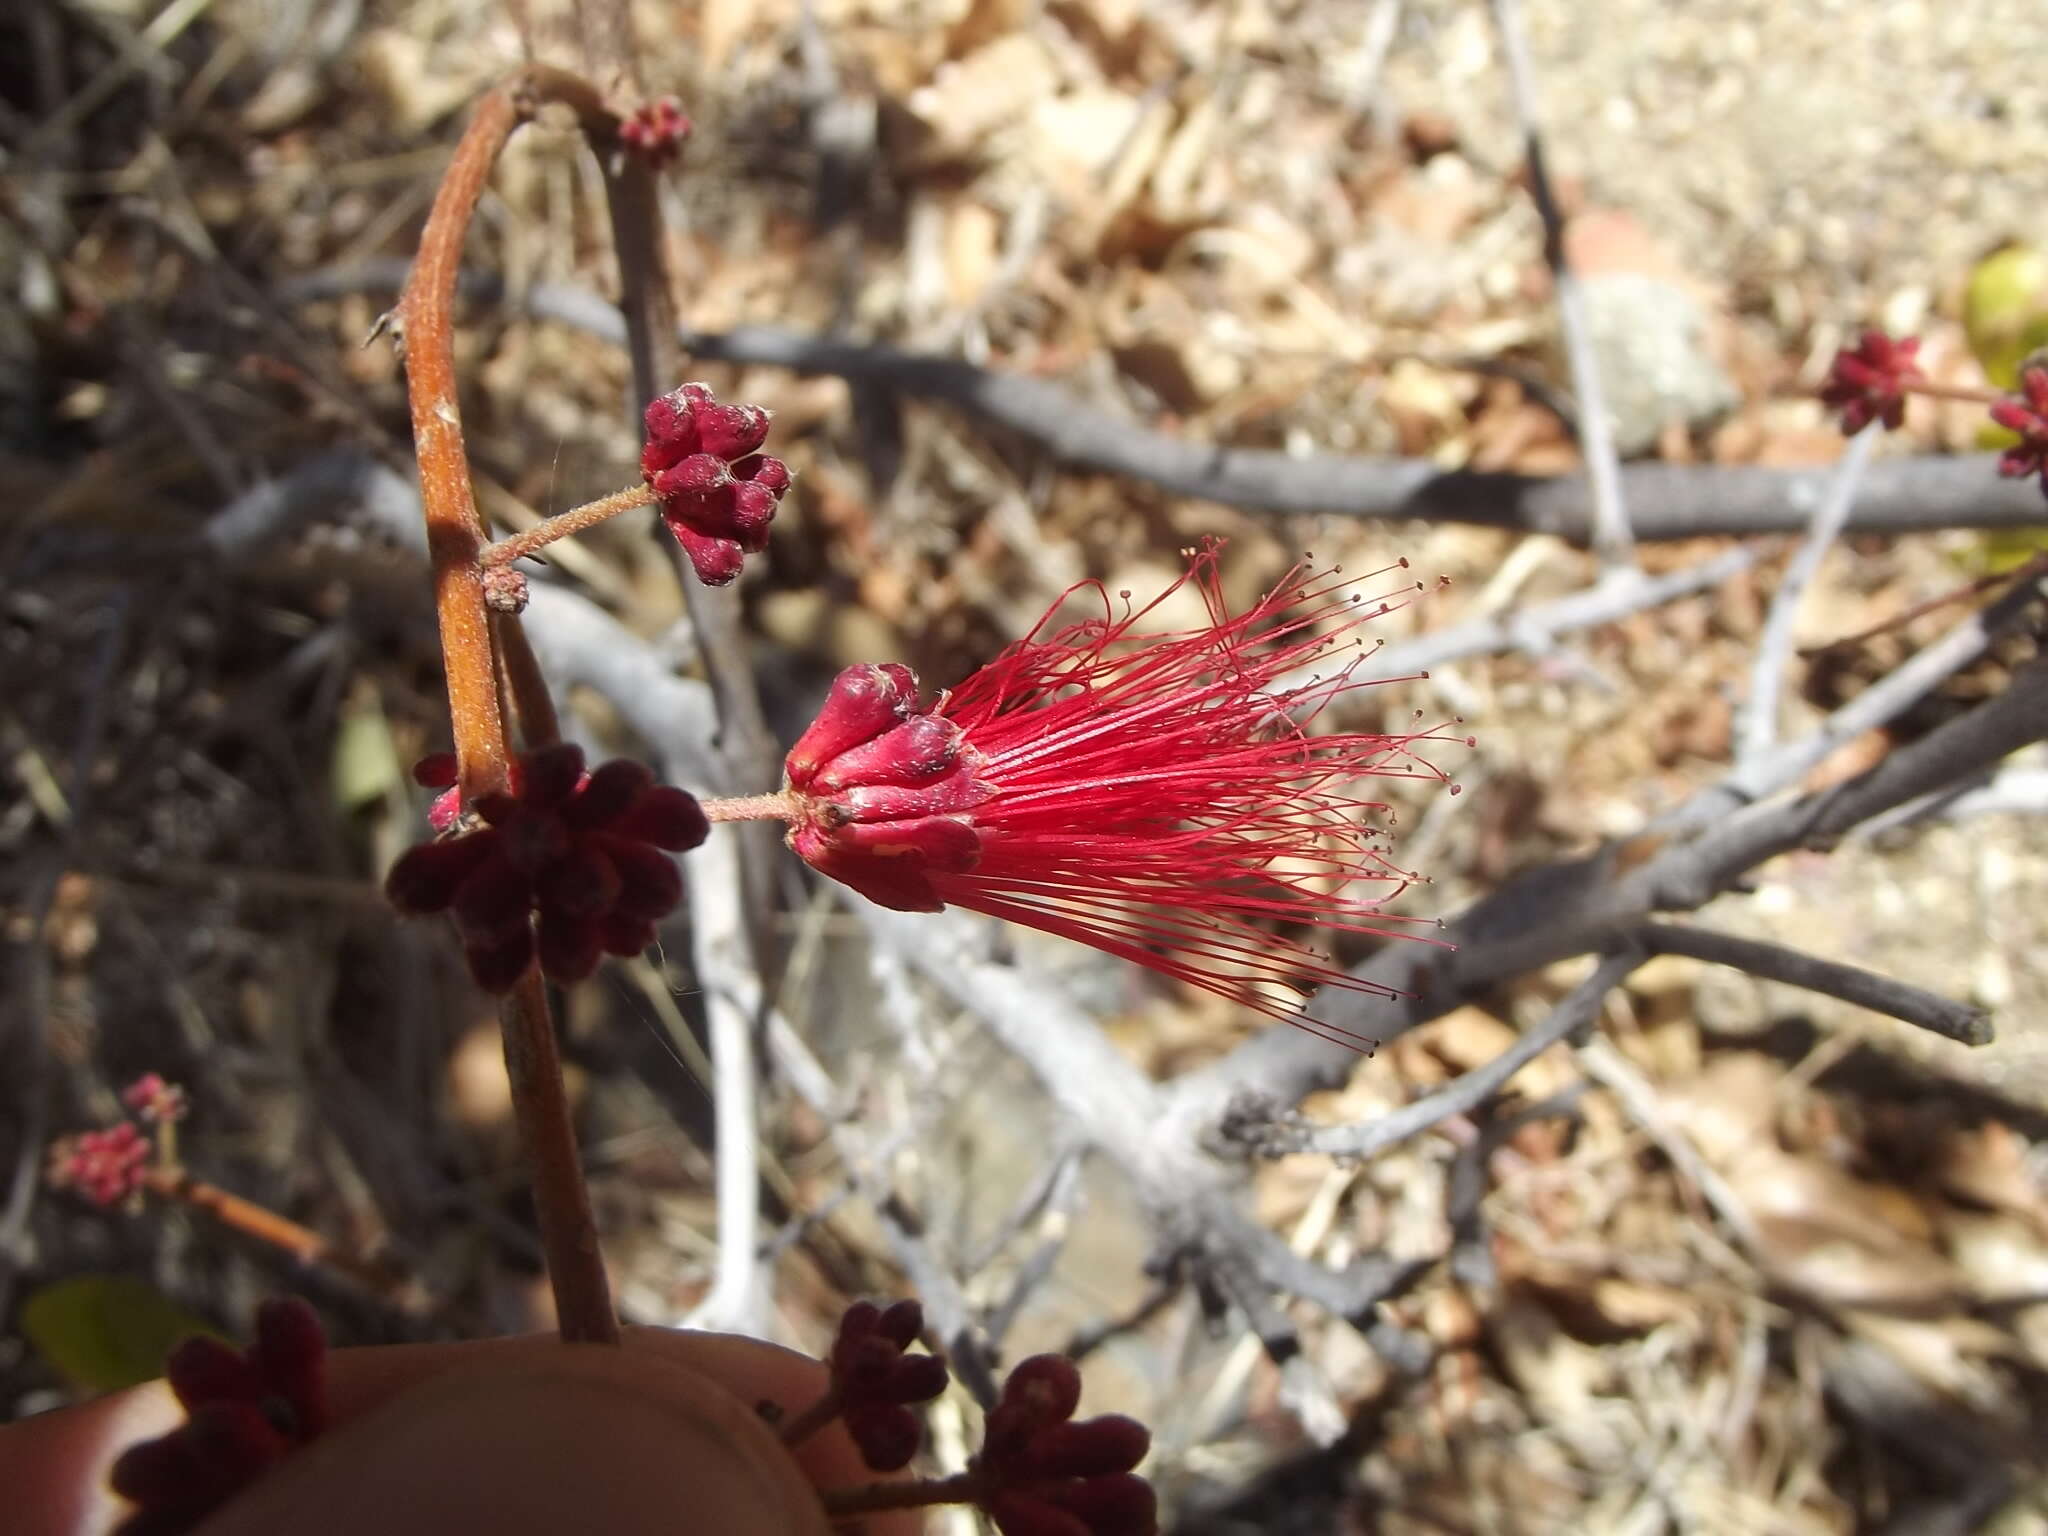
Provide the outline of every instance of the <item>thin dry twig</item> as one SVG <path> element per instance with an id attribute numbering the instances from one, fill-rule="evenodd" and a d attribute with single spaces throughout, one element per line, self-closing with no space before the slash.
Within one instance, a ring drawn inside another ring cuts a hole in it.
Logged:
<path id="1" fill-rule="evenodd" d="M 1247 449 L 1167 435 L 1107 411 L 1046 380 L 982 368 L 961 359 L 749 325 L 726 332 L 685 332 L 685 342 L 698 359 L 840 377 L 868 388 L 942 403 L 1015 433 L 1067 469 L 1122 474 L 1177 494 L 1258 512 L 1453 522 L 1553 535 L 1584 546 L 1596 527 L 1588 477 L 1445 470 L 1427 460 Z M 1621 466 L 1620 479 L 1636 540 L 1802 532 L 1830 477 L 1830 470 L 1634 462 Z M 1899 533 L 1954 528 L 2032 528 L 2048 524 L 2048 502 L 2029 484 L 1996 476 L 1997 455 L 1882 457 L 1871 466 L 1847 531 Z M 626 334 L 615 307 L 592 291 L 543 281 L 511 294 L 494 274 L 469 273 L 461 291 L 475 302 L 519 304 L 525 312 L 622 344 Z M 282 286 L 282 297 L 300 303 L 396 286 L 402 266 L 376 263 L 315 273 Z"/>
<path id="2" fill-rule="evenodd" d="M 1542 224 L 1544 259 L 1551 275 L 1567 363 L 1577 404 L 1577 432 L 1592 495 L 1592 544 L 1606 570 L 1619 571 L 1634 564 L 1634 540 L 1622 494 L 1619 463 L 1593 346 L 1584 290 L 1568 261 L 1564 238 L 1565 220 L 1549 178 L 1540 127 L 1541 115 L 1534 72 L 1521 24 L 1518 0 L 1492 0 L 1491 8 L 1508 67 L 1514 109 L 1524 138 L 1525 166 L 1531 194 Z"/>
<path id="3" fill-rule="evenodd" d="M 1527 1064 L 1552 1046 L 1587 1028 L 1596 1018 L 1609 992 L 1624 982 L 1645 956 L 1632 948 L 1629 952 L 1604 957 L 1592 975 L 1572 990 L 1538 1026 L 1528 1030 L 1492 1060 L 1468 1072 L 1437 1091 L 1370 1122 L 1356 1125 L 1320 1126 L 1293 1119 L 1272 1119 L 1243 1104 L 1226 1116 L 1221 1132 L 1227 1137 L 1250 1144 L 1261 1156 L 1276 1157 L 1304 1151 L 1352 1160 L 1369 1159 L 1452 1118 L 1473 1112 Z"/>
<path id="4" fill-rule="evenodd" d="M 1833 996 L 1974 1047 L 1989 1044 L 1995 1036 L 1988 1011 L 1858 967 L 1824 959 L 1779 945 L 1675 923 L 1653 923 L 1635 929 L 1634 936 L 1649 952 L 1680 955 L 1733 968 L 1759 977 Z"/>
<path id="5" fill-rule="evenodd" d="M 1752 665 L 1748 692 L 1738 726 L 1736 759 L 1739 773 L 1748 772 L 1776 744 L 1778 704 L 1792 650 L 1793 630 L 1805 592 L 1849 518 L 1860 482 L 1880 434 L 1874 425 L 1858 433 L 1837 465 L 1827 493 L 1817 505 L 1807 535 L 1788 565 L 1772 600 Z"/>

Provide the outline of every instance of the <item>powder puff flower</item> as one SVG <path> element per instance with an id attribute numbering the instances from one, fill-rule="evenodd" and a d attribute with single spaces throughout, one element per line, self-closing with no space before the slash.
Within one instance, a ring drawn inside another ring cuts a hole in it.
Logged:
<path id="1" fill-rule="evenodd" d="M 1381 908 L 1416 878 L 1390 862 L 1375 820 L 1386 808 L 1354 792 L 1361 778 L 1445 779 L 1418 751 L 1441 734 L 1314 733 L 1314 718 L 1336 698 L 1373 684 L 1358 669 L 1369 654 L 1351 633 L 1416 588 L 1365 598 L 1350 580 L 1297 567 L 1247 613 L 1228 614 L 1217 575 L 1218 544 L 1191 553 L 1189 573 L 1151 606 L 1120 613 L 1099 584 L 1077 586 L 1027 636 L 935 702 L 921 704 L 916 676 L 899 664 L 855 666 L 840 673 L 818 717 L 787 756 L 784 807 L 793 849 L 811 866 L 886 907 L 923 912 L 956 906 L 1072 938 L 1277 1017 L 1320 1029 L 1267 988 L 1366 987 L 1274 923 L 1385 937 L 1408 921 Z M 1192 583 L 1206 602 L 1210 621 L 1196 630 L 1146 635 L 1141 626 L 1179 586 Z M 1058 624 L 1055 618 L 1073 597 L 1101 602 L 1102 616 Z"/>

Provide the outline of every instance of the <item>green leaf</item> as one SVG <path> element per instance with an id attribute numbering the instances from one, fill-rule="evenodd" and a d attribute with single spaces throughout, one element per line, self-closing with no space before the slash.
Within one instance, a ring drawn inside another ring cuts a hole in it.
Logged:
<path id="1" fill-rule="evenodd" d="M 19 1312 L 21 1331 L 45 1361 L 77 1389 L 93 1392 L 113 1391 L 160 1377 L 165 1358 L 174 1345 L 191 1334 L 216 1331 L 142 1280 L 120 1275 L 85 1275 L 48 1285 L 25 1300 Z"/>

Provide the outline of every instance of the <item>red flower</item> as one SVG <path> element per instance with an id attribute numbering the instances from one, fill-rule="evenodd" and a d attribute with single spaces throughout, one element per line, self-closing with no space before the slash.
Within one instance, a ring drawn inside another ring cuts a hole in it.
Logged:
<path id="1" fill-rule="evenodd" d="M 1923 377 L 1915 361 L 1920 342 L 1918 337 L 1894 338 L 1874 328 L 1865 332 L 1856 348 L 1839 350 L 1818 395 L 1822 403 L 1840 412 L 1842 433 L 1852 436 L 1874 420 L 1880 420 L 1889 429 L 1897 430 L 1904 421 L 1904 393 Z"/>
<path id="2" fill-rule="evenodd" d="M 108 1477 L 114 1491 L 139 1507 L 118 1529 L 117 1536 L 162 1536 L 188 1530 L 326 1425 L 325 1338 L 317 1317 L 304 1301 L 288 1298 L 264 1302 L 257 1313 L 257 1339 L 245 1353 L 211 1337 L 195 1335 L 174 1348 L 166 1364 L 166 1379 L 189 1418 L 173 1432 L 129 1447 L 115 1462 Z"/>
<path id="3" fill-rule="evenodd" d="M 133 1122 L 124 1120 L 111 1128 L 64 1137 L 51 1144 L 44 1178 L 53 1188 L 74 1189 L 97 1206 L 110 1207 L 125 1200 L 140 1188 L 152 1151 L 152 1144 Z"/>
<path id="4" fill-rule="evenodd" d="M 1310 720 L 1335 697 L 1371 684 L 1356 671 L 1368 653 L 1340 656 L 1338 638 L 1393 606 L 1299 567 L 1247 613 L 1229 616 L 1219 590 L 1216 545 L 1192 553 L 1188 576 L 1208 603 L 1210 623 L 1196 630 L 1146 637 L 1136 627 L 1158 604 L 1116 618 L 1100 585 L 1077 587 L 1101 600 L 1104 616 L 1052 628 L 1052 617 L 933 705 L 918 704 L 916 677 L 902 665 L 858 666 L 841 672 L 820 715 L 786 758 L 794 850 L 812 866 L 888 908 L 928 911 L 959 906 L 1078 940 L 1281 1018 L 1305 1022 L 1262 984 L 1362 986 L 1302 943 L 1267 931 L 1276 920 L 1383 937 L 1401 919 L 1378 910 L 1416 878 L 1391 864 L 1368 815 L 1385 809 L 1350 790 L 1363 776 L 1444 779 L 1416 748 L 1439 734 L 1309 733 Z"/>
<path id="5" fill-rule="evenodd" d="M 2048 495 L 2048 366 L 2034 365 L 2025 367 L 2020 374 L 2018 394 L 1990 405 L 1989 415 L 2000 426 L 2019 435 L 2021 440 L 2003 452 L 1998 467 L 2000 475 L 2012 478 L 2041 476 L 2043 493 Z"/>
<path id="6" fill-rule="evenodd" d="M 682 546 L 701 581 L 714 586 L 728 584 L 739 574 L 745 555 L 766 549 L 772 518 L 792 479 L 784 461 L 759 452 L 769 430 L 770 412 L 753 405 L 720 405 L 704 383 L 688 383 L 648 404 L 644 418 L 648 439 L 642 454 L 642 474 L 659 498 L 662 518 Z"/>
<path id="7" fill-rule="evenodd" d="M 621 758 L 584 775 L 582 750 L 564 743 L 525 756 L 514 776 L 514 793 L 482 796 L 473 807 L 482 827 L 412 848 L 392 866 L 386 893 L 401 910 L 416 914 L 453 911 L 474 979 L 488 991 L 509 991 L 537 955 L 546 975 L 571 983 L 592 973 L 602 953 L 637 954 L 653 940 L 654 923 L 678 904 L 681 876 L 667 853 L 696 847 L 706 835 L 707 823 L 696 801 L 680 789 L 656 785 L 645 766 Z"/>

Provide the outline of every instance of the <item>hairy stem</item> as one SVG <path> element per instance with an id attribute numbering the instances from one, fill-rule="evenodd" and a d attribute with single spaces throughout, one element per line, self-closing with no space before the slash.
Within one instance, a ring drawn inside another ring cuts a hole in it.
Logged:
<path id="1" fill-rule="evenodd" d="M 481 552 L 480 562 L 486 568 L 506 565 L 532 554 L 557 540 L 584 531 L 626 511 L 653 504 L 657 499 L 651 487 L 643 484 L 625 488 L 612 494 L 549 518 L 522 533 L 489 545 Z"/>
<path id="2" fill-rule="evenodd" d="M 850 1488 L 822 1490 L 821 1500 L 829 1517 L 836 1522 L 857 1514 L 970 1502 L 978 1490 L 979 1479 L 970 1470 L 942 1479 L 881 1482 Z"/>
<path id="3" fill-rule="evenodd" d="M 839 1392 L 834 1388 L 830 1389 L 803 1411 L 777 1426 L 778 1435 L 784 1445 L 793 1448 L 802 1444 L 827 1425 L 839 1417 L 843 1405 Z"/>
<path id="4" fill-rule="evenodd" d="M 478 557 L 486 538 L 476 506 L 462 432 L 453 353 L 452 308 L 462 246 L 469 222 L 496 157 L 524 116 L 516 90 L 503 86 L 483 98 L 439 187 L 397 309 L 406 356 L 406 376 L 460 785 L 464 801 L 509 790 L 509 761 L 499 701 L 491 630 Z"/>
<path id="5" fill-rule="evenodd" d="M 788 791 L 760 795 L 702 799 L 699 805 L 711 823 L 771 820 L 793 821 L 798 817 L 798 798 Z"/>
<path id="6" fill-rule="evenodd" d="M 530 968 L 500 1006 L 504 1051 L 517 1120 L 530 1160 L 537 1219 L 556 1306 L 559 1333 L 565 1342 L 619 1344 L 620 1334 L 577 1147 L 544 985 L 537 969 Z"/>

